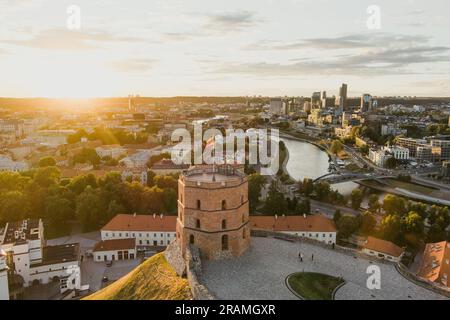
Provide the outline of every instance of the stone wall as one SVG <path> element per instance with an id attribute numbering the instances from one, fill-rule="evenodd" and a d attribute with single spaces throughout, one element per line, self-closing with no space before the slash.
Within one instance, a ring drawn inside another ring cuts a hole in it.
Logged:
<path id="1" fill-rule="evenodd" d="M 187 275 L 188 280 L 194 300 L 214 300 L 216 299 L 209 291 L 205 286 L 201 284 L 199 279 L 202 275 L 202 271 L 200 255 L 199 249 L 193 246 L 187 246 L 186 251 Z"/>
<path id="2" fill-rule="evenodd" d="M 164 253 L 165 257 L 168 262 L 179 276 L 182 277 L 186 275 L 186 265 L 185 261 L 182 256 L 180 247 L 178 241 L 173 241 L 166 249 Z"/>
<path id="3" fill-rule="evenodd" d="M 204 285 L 201 284 L 200 279 L 202 275 L 202 267 L 199 248 L 191 245 L 187 246 L 184 259 L 178 242 L 179 241 L 173 241 L 167 248 L 164 253 L 166 259 L 180 277 L 186 276 L 191 290 L 192 295 L 194 300 L 215 300 L 215 298 Z"/>

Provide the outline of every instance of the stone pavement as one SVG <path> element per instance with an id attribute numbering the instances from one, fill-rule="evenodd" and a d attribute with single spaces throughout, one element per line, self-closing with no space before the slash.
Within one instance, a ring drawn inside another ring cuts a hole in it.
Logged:
<path id="1" fill-rule="evenodd" d="M 246 300 L 261 299 L 276 300 L 289 299 L 297 299 L 285 285 L 285 280 L 288 275 L 297 272 L 317 272 L 344 278 L 347 283 L 336 292 L 335 300 L 366 300 L 373 299 L 398 300 L 415 299 L 419 300 L 434 299 L 446 299 L 445 297 L 421 287 L 407 280 L 397 272 L 394 265 L 368 260 L 307 243 L 293 243 L 272 238 L 257 238 L 253 237 L 250 248 L 244 255 L 237 259 L 217 261 L 204 261 L 202 281 L 214 295 L 220 299 L 242 299 Z M 366 273 L 367 268 L 372 264 L 380 267 L 381 275 L 381 290 L 369 290 L 366 285 L 367 280 L 370 275 Z M 298 255 L 300 251 L 304 255 L 303 262 L 299 262 Z M 310 259 L 314 253 L 314 262 Z"/>

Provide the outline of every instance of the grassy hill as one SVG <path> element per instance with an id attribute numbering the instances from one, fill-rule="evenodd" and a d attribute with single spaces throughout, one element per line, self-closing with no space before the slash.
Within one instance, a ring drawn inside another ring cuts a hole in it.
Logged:
<path id="1" fill-rule="evenodd" d="M 178 276 L 170 265 L 166 260 L 162 252 L 152 257 L 125 276 L 110 285 L 95 293 L 83 299 L 86 300 L 188 300 L 192 298 L 189 286 L 187 280 Z"/>

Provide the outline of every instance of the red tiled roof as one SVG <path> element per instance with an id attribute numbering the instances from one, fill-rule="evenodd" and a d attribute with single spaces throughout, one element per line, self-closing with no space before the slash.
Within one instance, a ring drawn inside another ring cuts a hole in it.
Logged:
<path id="1" fill-rule="evenodd" d="M 327 218 L 321 215 L 307 215 L 306 217 L 302 216 L 283 216 L 276 218 L 273 216 L 250 216 L 250 225 L 252 229 L 276 231 L 291 231 L 332 232 L 336 232 L 337 230 L 333 220 Z"/>
<path id="2" fill-rule="evenodd" d="M 389 241 L 384 240 L 369 236 L 363 248 L 371 250 L 378 252 L 387 254 L 394 257 L 399 257 L 404 251 L 405 250 Z"/>
<path id="3" fill-rule="evenodd" d="M 101 241 L 96 244 L 93 250 L 93 252 L 106 251 L 111 251 L 129 249 L 134 249 L 136 246 L 136 241 L 133 237 L 133 239 L 117 239 Z"/>
<path id="4" fill-rule="evenodd" d="M 155 217 L 152 215 L 136 215 L 118 214 L 102 228 L 102 230 L 109 231 L 160 231 L 175 232 L 176 228 L 176 224 L 177 216 L 164 216 L 156 215 Z"/>
<path id="5" fill-rule="evenodd" d="M 450 287 L 450 242 L 443 241 L 439 243 L 431 243 L 426 245 L 423 256 L 420 268 L 417 274 L 420 277 L 429 281 L 434 282 L 447 287 Z"/>

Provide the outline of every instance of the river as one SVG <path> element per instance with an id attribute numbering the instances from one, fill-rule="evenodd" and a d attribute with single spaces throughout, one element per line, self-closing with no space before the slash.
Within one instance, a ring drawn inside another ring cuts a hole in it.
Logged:
<path id="1" fill-rule="evenodd" d="M 286 169 L 288 173 L 293 179 L 302 181 L 305 178 L 315 179 L 329 172 L 329 158 L 326 152 L 315 146 L 309 143 L 300 141 L 283 138 L 279 139 L 283 141 L 289 152 L 289 159 L 286 166 Z M 353 182 L 346 182 L 344 183 L 332 185 L 332 187 L 344 195 L 349 195 L 352 191 L 359 186 Z"/>

